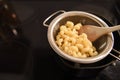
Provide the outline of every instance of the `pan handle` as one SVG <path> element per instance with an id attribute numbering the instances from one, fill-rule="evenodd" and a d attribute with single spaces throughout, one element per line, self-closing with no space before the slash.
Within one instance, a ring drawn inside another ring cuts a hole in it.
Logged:
<path id="1" fill-rule="evenodd" d="M 120 56 L 119 58 L 120 55 L 120 52 L 115 49 L 112 49 L 113 51 L 119 54 L 119 55 L 119 56 L 114 55 L 115 54 L 110 53 L 110 55 L 120 61 Z"/>
<path id="2" fill-rule="evenodd" d="M 58 10 L 60 11 L 55 12 L 49 16 L 49 17 L 44 20 L 43 25 L 47 27 L 50 25 L 48 24 L 47 23 L 48 19 L 49 20 L 54 16 L 60 13 L 65 13 L 67 11 L 62 10 Z"/>

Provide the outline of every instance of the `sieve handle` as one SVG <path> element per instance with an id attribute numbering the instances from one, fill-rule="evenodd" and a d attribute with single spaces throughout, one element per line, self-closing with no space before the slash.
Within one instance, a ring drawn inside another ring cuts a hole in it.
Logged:
<path id="1" fill-rule="evenodd" d="M 54 16 L 61 13 L 65 13 L 67 11 L 62 10 L 58 10 L 60 11 L 55 12 L 49 16 L 49 17 L 44 20 L 43 25 L 47 27 L 50 25 L 46 23 L 48 22 L 46 21 L 48 21 Z"/>
<path id="2" fill-rule="evenodd" d="M 120 52 L 115 49 L 112 49 L 113 51 L 119 54 L 119 55 L 119 56 L 114 55 L 115 54 L 110 53 L 110 55 L 120 61 L 120 56 L 119 58 L 120 55 Z"/>

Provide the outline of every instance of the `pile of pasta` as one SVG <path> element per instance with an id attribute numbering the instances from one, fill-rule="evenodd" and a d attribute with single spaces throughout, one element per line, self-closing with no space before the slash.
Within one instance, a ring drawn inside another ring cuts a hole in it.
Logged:
<path id="1" fill-rule="evenodd" d="M 60 30 L 57 35 L 56 38 L 56 43 L 60 49 L 66 53 L 67 54 L 71 56 L 81 58 L 85 58 L 94 56 L 98 55 L 98 53 L 90 40 L 88 40 L 87 35 L 84 33 L 80 34 L 79 36 L 78 31 L 82 26 L 82 24 L 80 23 L 75 24 L 71 21 L 67 21 L 65 24 L 60 26 Z"/>

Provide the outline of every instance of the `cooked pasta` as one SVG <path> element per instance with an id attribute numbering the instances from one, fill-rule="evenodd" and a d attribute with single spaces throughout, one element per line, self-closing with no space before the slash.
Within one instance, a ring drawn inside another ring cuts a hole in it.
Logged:
<path id="1" fill-rule="evenodd" d="M 82 25 L 81 23 L 74 24 L 72 21 L 67 21 L 65 24 L 60 26 L 60 30 L 57 35 L 56 38 L 56 43 L 60 49 L 66 53 L 67 54 L 71 56 L 81 58 L 85 58 L 89 57 L 96 56 L 98 53 L 90 40 L 88 40 L 87 35 L 84 33 L 83 33 L 80 35 L 78 35 L 78 31 Z"/>

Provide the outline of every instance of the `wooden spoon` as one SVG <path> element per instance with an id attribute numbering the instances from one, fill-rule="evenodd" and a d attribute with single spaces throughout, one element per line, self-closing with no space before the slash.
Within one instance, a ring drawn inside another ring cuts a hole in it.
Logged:
<path id="1" fill-rule="evenodd" d="M 100 37 L 110 32 L 111 32 L 115 31 L 120 30 L 120 25 L 118 25 L 111 27 L 100 27 L 92 25 L 86 25 L 82 26 L 78 32 L 79 34 L 84 33 L 86 33 L 88 37 L 88 39 L 92 42 L 93 42 Z"/>

